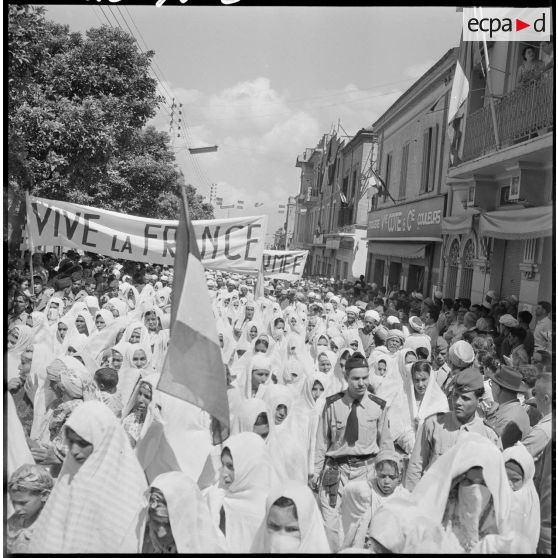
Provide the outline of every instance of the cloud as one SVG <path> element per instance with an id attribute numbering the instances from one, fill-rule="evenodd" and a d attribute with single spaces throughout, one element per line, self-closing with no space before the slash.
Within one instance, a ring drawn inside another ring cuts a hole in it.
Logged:
<path id="1" fill-rule="evenodd" d="M 363 90 L 351 83 L 342 88 L 318 91 L 312 98 L 293 99 L 288 91 L 276 91 L 268 77 L 259 77 L 234 84 L 215 94 L 207 95 L 203 91 L 172 88 L 177 104 L 174 111 L 175 127 L 179 117 L 187 124 L 187 135 L 182 129 L 180 138 L 173 137 L 178 166 L 183 169 L 187 181 L 193 184 L 202 195 L 208 196 L 211 183 L 217 184 L 218 194 L 227 205 L 243 199 L 245 210 L 216 210 L 216 217 L 257 214 L 269 214 L 269 231 L 275 231 L 285 220 L 286 214 L 278 214 L 278 205 L 287 203 L 288 197 L 298 194 L 300 184 L 300 169 L 295 166 L 297 156 L 307 147 L 314 147 L 324 134 L 336 129 L 339 120 L 346 133 L 352 135 L 361 128 L 369 126 L 401 95 L 409 83 L 394 84 L 371 90 Z M 168 132 L 170 121 L 168 105 L 151 121 L 157 128 Z M 218 145 L 218 152 L 193 157 L 187 152 L 186 147 Z M 254 202 L 263 202 L 263 206 L 255 208 Z M 170 92 L 171 84 L 164 84 Z"/>

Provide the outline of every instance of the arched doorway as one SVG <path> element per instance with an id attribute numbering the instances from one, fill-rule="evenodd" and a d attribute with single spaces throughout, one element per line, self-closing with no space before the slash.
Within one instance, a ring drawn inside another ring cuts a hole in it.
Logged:
<path id="1" fill-rule="evenodd" d="M 466 244 L 464 249 L 462 261 L 462 269 L 460 287 L 460 297 L 466 298 L 470 298 L 472 286 L 473 272 L 473 262 L 475 255 L 474 243 L 470 238 Z"/>
<path id="2" fill-rule="evenodd" d="M 448 267 L 445 296 L 454 299 L 456 290 L 459 264 L 459 242 L 455 238 L 451 245 L 448 256 Z"/>

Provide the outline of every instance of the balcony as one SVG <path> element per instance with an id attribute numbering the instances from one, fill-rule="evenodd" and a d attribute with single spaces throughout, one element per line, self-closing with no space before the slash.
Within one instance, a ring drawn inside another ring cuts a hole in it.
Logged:
<path id="1" fill-rule="evenodd" d="M 520 143 L 537 135 L 542 135 L 553 130 L 553 88 L 554 74 L 552 70 L 546 72 L 537 80 L 523 87 L 519 87 L 494 102 L 496 119 L 501 147 L 506 147 Z M 490 106 L 487 106 L 467 116 L 462 158 L 460 162 L 469 161 L 496 150 L 496 143 Z"/>

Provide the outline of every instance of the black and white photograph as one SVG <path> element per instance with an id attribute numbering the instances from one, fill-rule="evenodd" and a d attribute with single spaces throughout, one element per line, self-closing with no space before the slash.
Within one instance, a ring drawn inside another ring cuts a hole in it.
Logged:
<path id="1" fill-rule="evenodd" d="M 253 3 L 246 0 L 178 1 L 76 0 L 70 3 L 9 3 L 4 6 L 6 118 L 4 209 L 4 554 L 386 554 L 556 554 L 555 450 L 556 292 L 554 3 L 540 7 L 401 6 Z"/>

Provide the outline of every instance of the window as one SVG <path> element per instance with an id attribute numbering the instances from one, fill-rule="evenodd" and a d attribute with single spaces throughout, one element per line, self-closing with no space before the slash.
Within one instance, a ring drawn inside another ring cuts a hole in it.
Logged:
<path id="1" fill-rule="evenodd" d="M 509 202 L 510 186 L 505 186 L 500 189 L 500 205 L 504 205 L 508 203 Z"/>
<path id="2" fill-rule="evenodd" d="M 434 188 L 436 169 L 439 124 L 436 125 L 425 130 L 423 138 L 423 148 L 422 171 L 420 193 L 432 192 Z"/>
<path id="3" fill-rule="evenodd" d="M 539 247 L 538 239 L 529 239 L 525 241 L 524 250 L 524 263 L 532 264 L 537 263 L 538 257 L 538 245 Z"/>
<path id="4" fill-rule="evenodd" d="M 403 148 L 401 164 L 400 180 L 399 185 L 399 199 L 404 199 L 406 194 L 407 171 L 408 167 L 409 149 L 410 145 L 408 142 Z"/>
<path id="5" fill-rule="evenodd" d="M 391 170 L 392 158 L 392 153 L 390 153 L 386 155 L 386 158 L 384 178 L 384 179 L 386 190 L 384 194 L 384 201 L 386 201 L 387 197 L 387 191 L 389 191 L 390 187 Z"/>
<path id="6" fill-rule="evenodd" d="M 352 200 L 357 194 L 358 196 L 357 179 L 357 170 L 353 171 L 352 181 L 352 185 L 351 198 Z"/>
<path id="7" fill-rule="evenodd" d="M 344 195 L 345 200 L 344 198 L 343 200 L 343 196 L 341 196 L 343 203 L 347 203 L 348 191 L 349 184 L 348 183 L 349 179 L 348 177 L 344 177 L 343 180 L 342 192 Z"/>

